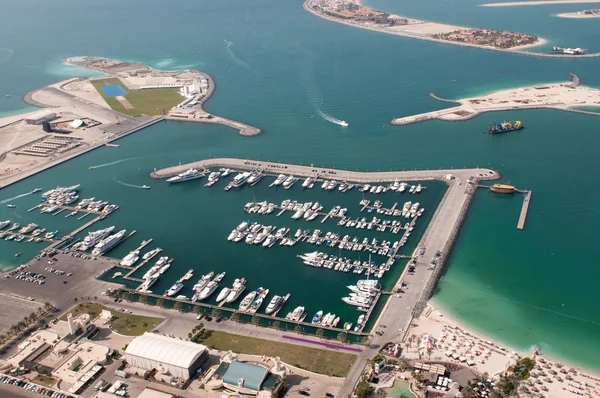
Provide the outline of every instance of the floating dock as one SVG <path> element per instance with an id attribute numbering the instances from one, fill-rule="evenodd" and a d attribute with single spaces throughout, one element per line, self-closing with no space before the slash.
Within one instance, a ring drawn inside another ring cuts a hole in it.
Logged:
<path id="1" fill-rule="evenodd" d="M 523 191 L 524 195 L 524 198 L 520 215 L 518 223 L 517 228 L 521 230 L 525 228 L 524 227 L 527 215 L 529 205 L 532 192 L 529 190 L 527 191 Z"/>

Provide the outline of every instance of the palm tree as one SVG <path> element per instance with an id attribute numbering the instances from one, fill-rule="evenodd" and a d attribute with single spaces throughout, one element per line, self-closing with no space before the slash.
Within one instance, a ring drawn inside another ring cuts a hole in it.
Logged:
<path id="1" fill-rule="evenodd" d="M 281 325 L 279 321 L 274 321 L 271 326 L 276 329 L 279 329 Z"/>
<path id="2" fill-rule="evenodd" d="M 300 324 L 297 324 L 294 329 L 295 332 L 299 334 L 303 333 L 302 332 L 302 328 Z"/>
<path id="3" fill-rule="evenodd" d="M 177 301 L 174 306 L 173 308 L 178 311 L 181 311 L 183 308 L 183 303 L 179 301 Z"/>
<path id="4" fill-rule="evenodd" d="M 139 302 L 143 304 L 147 304 L 148 303 L 148 299 L 146 295 L 140 294 L 139 298 Z"/>
<path id="5" fill-rule="evenodd" d="M 211 312 L 212 317 L 216 318 L 220 318 L 221 316 L 221 312 L 218 308 L 214 308 L 216 309 L 213 309 L 212 314 Z"/>
<path id="6" fill-rule="evenodd" d="M 231 314 L 230 320 L 235 322 L 238 321 L 239 317 L 239 313 L 235 312 Z"/>
<path id="7" fill-rule="evenodd" d="M 254 315 L 252 318 L 251 323 L 254 325 L 258 326 L 260 322 L 260 318 L 258 316 Z"/>
<path id="8" fill-rule="evenodd" d="M 158 306 L 162 308 L 166 307 L 165 306 L 165 300 L 161 298 L 160 298 L 156 300 L 156 306 Z"/>
<path id="9" fill-rule="evenodd" d="M 316 331 L 316 336 L 320 338 L 322 338 L 324 333 L 324 330 L 322 328 L 318 328 Z"/>
<path id="10" fill-rule="evenodd" d="M 347 333 L 345 332 L 340 332 L 337 337 L 337 338 L 340 342 L 344 344 L 346 342 L 347 338 Z"/>

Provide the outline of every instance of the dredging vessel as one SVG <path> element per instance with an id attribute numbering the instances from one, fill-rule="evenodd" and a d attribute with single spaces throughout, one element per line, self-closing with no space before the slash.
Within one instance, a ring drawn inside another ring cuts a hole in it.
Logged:
<path id="1" fill-rule="evenodd" d="M 521 121 L 516 121 L 512 122 L 505 122 L 498 124 L 494 122 L 493 126 L 490 122 L 487 130 L 483 132 L 485 133 L 492 134 L 508 132 L 522 129 L 523 125 Z"/>

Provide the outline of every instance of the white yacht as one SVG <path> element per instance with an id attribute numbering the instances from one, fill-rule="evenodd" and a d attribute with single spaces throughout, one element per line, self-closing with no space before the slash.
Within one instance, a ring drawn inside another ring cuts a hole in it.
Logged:
<path id="1" fill-rule="evenodd" d="M 248 172 L 242 172 L 235 176 L 231 182 L 231 187 L 236 188 L 238 188 L 248 181 L 249 178 L 251 177 L 252 173 Z"/>
<path id="2" fill-rule="evenodd" d="M 400 192 L 400 193 L 404 192 L 409 185 L 409 184 L 403 182 L 402 184 L 401 182 L 399 189 L 398 187 L 398 192 Z"/>
<path id="3" fill-rule="evenodd" d="M 282 304 L 283 300 L 281 296 L 275 295 L 271 300 L 268 305 L 265 311 L 267 315 L 272 313 L 276 311 Z"/>
<path id="4" fill-rule="evenodd" d="M 214 281 L 210 281 L 204 288 L 200 293 L 198 297 L 199 300 L 203 300 L 207 298 L 215 292 L 218 286 L 218 283 Z"/>
<path id="5" fill-rule="evenodd" d="M 244 311 L 248 310 L 248 309 L 256 297 L 257 293 L 256 291 L 253 291 L 246 295 L 242 301 L 239 306 L 240 311 Z"/>
<path id="6" fill-rule="evenodd" d="M 253 186 L 255 185 L 261 180 L 265 177 L 265 174 L 261 172 L 255 172 L 251 174 L 247 181 L 248 185 Z"/>
<path id="7" fill-rule="evenodd" d="M 422 184 L 418 184 L 415 190 L 415 193 L 420 193 L 422 191 L 423 187 L 420 185 Z"/>
<path id="8" fill-rule="evenodd" d="M 311 322 L 312 324 L 316 324 L 320 323 L 321 320 L 323 316 L 323 311 L 321 310 L 314 315 L 312 320 Z"/>
<path id="9" fill-rule="evenodd" d="M 243 231 L 247 229 L 249 223 L 247 219 L 246 221 L 243 222 L 236 227 L 236 230 L 241 231 Z"/>
<path id="10" fill-rule="evenodd" d="M 207 274 L 202 276 L 196 284 L 194 285 L 193 290 L 199 293 L 203 290 L 206 285 L 211 281 L 214 274 L 214 272 L 210 272 Z"/>
<path id="11" fill-rule="evenodd" d="M 231 174 L 234 170 L 226 168 L 220 170 L 222 171 L 221 177 L 225 177 Z"/>
<path id="12" fill-rule="evenodd" d="M 343 121 L 340 121 L 339 125 L 343 127 L 348 127 L 349 125 L 346 121 L 342 120 Z"/>
<path id="13" fill-rule="evenodd" d="M 3 229 L 9 225 L 10 225 L 11 221 L 10 220 L 7 220 L 0 222 L 0 229 Z"/>
<path id="14" fill-rule="evenodd" d="M 218 180 L 221 175 L 219 172 L 211 172 L 208 177 L 208 181 L 210 182 Z"/>
<path id="15" fill-rule="evenodd" d="M 236 279 L 233 284 L 233 285 L 225 299 L 226 303 L 231 303 L 235 301 L 241 294 L 245 289 L 245 284 L 246 282 L 244 278 L 240 279 Z"/>
<path id="16" fill-rule="evenodd" d="M 323 185 L 322 183 L 321 187 L 323 190 L 327 190 L 329 186 L 330 182 L 328 180 L 324 180 Z"/>
<path id="17" fill-rule="evenodd" d="M 397 181 L 399 180 L 395 180 L 389 187 L 392 191 L 396 191 L 400 188 L 401 184 Z"/>
<path id="18" fill-rule="evenodd" d="M 156 248 L 144 254 L 142 258 L 145 260 L 149 259 L 161 251 L 161 249 L 160 248 Z M 162 256 L 161 259 L 163 258 Z"/>
<path id="19" fill-rule="evenodd" d="M 301 306 L 300 306 L 296 308 L 295 308 L 293 312 L 290 314 L 289 315 L 289 320 L 296 321 L 300 321 L 302 318 L 304 314 L 305 310 L 305 308 Z"/>
<path id="20" fill-rule="evenodd" d="M 331 181 L 330 181 L 327 188 L 325 189 L 329 191 L 334 190 L 338 183 L 336 182 L 338 181 L 333 180 Z"/>
<path id="21" fill-rule="evenodd" d="M 268 294 L 269 293 L 269 289 L 265 289 L 261 287 L 255 292 L 257 292 L 257 296 L 255 300 L 251 303 L 251 306 L 249 310 L 252 313 L 256 313 L 261 306 L 264 300 Z"/>
<path id="22" fill-rule="evenodd" d="M 98 243 L 94 248 L 92 254 L 97 256 L 102 255 L 108 251 L 121 242 L 124 238 L 126 230 L 124 229 L 114 234 L 109 236 Z"/>
<path id="23" fill-rule="evenodd" d="M 84 239 L 82 243 L 79 247 L 79 250 L 84 251 L 89 249 L 95 246 L 98 242 L 107 237 L 116 227 L 112 226 L 105 229 L 100 230 L 88 233 L 88 234 Z"/>
<path id="24" fill-rule="evenodd" d="M 277 186 L 283 184 L 284 181 L 286 180 L 287 176 L 283 174 L 280 174 L 271 185 L 273 186 Z"/>
<path id="25" fill-rule="evenodd" d="M 286 179 L 282 184 L 285 190 L 286 189 L 290 189 L 298 180 L 299 179 L 293 176 L 290 176 L 286 178 Z"/>
<path id="26" fill-rule="evenodd" d="M 180 282 L 176 282 L 175 284 L 171 286 L 171 287 L 166 293 L 167 296 L 171 297 L 176 295 L 182 289 L 184 285 Z"/>
<path id="27" fill-rule="evenodd" d="M 134 250 L 124 257 L 120 263 L 120 265 L 125 266 L 131 267 L 134 264 L 139 260 L 139 250 Z"/>
<path id="28" fill-rule="evenodd" d="M 201 178 L 205 176 L 205 173 L 201 172 L 196 169 L 192 168 L 188 170 L 175 176 L 168 179 L 167 180 L 168 183 L 178 183 L 196 179 Z"/>
<path id="29" fill-rule="evenodd" d="M 217 297 L 217 302 L 221 302 L 222 301 L 227 297 L 231 290 L 232 289 L 228 287 L 224 287 L 219 293 Z"/>
<path id="30" fill-rule="evenodd" d="M 370 307 L 372 303 L 372 298 L 368 297 L 358 296 L 349 296 L 351 297 L 346 297 L 342 298 L 343 301 L 348 304 L 359 307 Z"/>
<path id="31" fill-rule="evenodd" d="M 237 238 L 238 234 L 240 234 L 240 232 L 235 229 L 233 230 L 232 230 L 227 239 L 229 241 L 231 241 Z"/>
<path id="32" fill-rule="evenodd" d="M 158 280 L 158 275 L 152 275 L 152 276 L 144 280 L 144 282 L 136 289 L 142 292 L 149 292 L 149 288 Z"/>
<path id="33" fill-rule="evenodd" d="M 302 184 L 302 188 L 305 189 L 309 188 L 313 186 L 315 180 L 311 177 L 307 177 Z"/>

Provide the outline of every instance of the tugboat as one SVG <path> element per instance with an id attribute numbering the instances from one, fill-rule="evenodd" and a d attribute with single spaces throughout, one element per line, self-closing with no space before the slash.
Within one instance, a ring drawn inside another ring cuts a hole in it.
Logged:
<path id="1" fill-rule="evenodd" d="M 492 126 L 491 122 L 487 129 L 484 133 L 492 134 L 508 132 L 522 129 L 523 125 L 521 121 L 517 121 L 513 122 L 505 122 L 498 124 L 494 123 Z"/>

